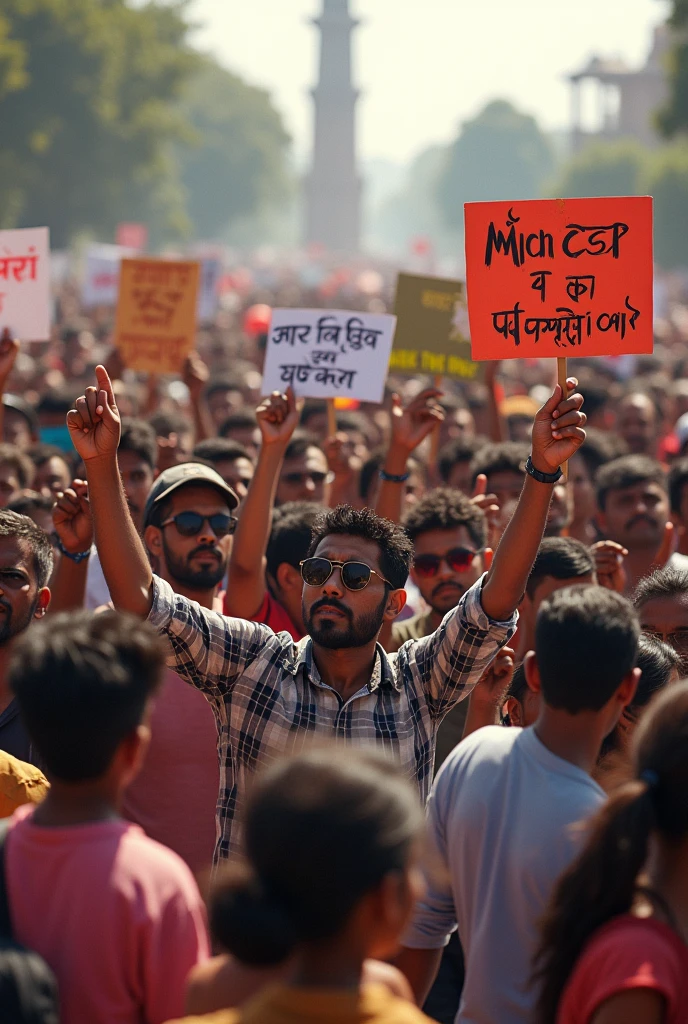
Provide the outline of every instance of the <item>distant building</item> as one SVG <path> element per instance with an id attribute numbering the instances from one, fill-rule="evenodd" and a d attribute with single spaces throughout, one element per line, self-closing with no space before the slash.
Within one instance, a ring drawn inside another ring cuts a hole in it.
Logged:
<path id="1" fill-rule="evenodd" d="M 323 0 L 323 12 L 313 23 L 320 29 L 320 58 L 318 83 L 312 94 L 314 101 L 314 138 L 311 170 L 305 182 L 306 218 L 305 232 L 307 243 L 323 246 L 326 250 L 352 254 L 358 252 L 360 243 L 361 182 L 357 169 L 355 111 L 358 92 L 352 85 L 351 62 L 351 36 L 357 22 L 349 13 L 348 0 Z"/>
<path id="2" fill-rule="evenodd" d="M 662 140 L 654 124 L 655 113 L 666 101 L 668 88 L 664 65 L 670 42 L 670 36 L 666 25 L 655 28 L 652 48 L 644 67 L 633 70 L 622 61 L 615 59 L 602 59 L 594 55 L 586 67 L 568 77 L 571 84 L 571 146 L 573 152 L 578 152 L 590 141 L 614 141 L 623 138 L 632 138 L 651 148 L 659 145 Z M 595 83 L 598 130 L 592 131 L 583 127 L 581 92 L 583 85 L 589 82 Z"/>

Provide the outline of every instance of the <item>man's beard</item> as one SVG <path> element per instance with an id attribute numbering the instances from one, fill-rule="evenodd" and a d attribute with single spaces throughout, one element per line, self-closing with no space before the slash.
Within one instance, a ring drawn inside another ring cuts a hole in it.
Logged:
<path id="1" fill-rule="evenodd" d="M 355 622 L 351 610 L 333 598 L 324 598 L 318 601 L 312 606 L 308 618 L 303 607 L 303 614 L 306 631 L 319 646 L 329 649 L 338 649 L 363 647 L 376 638 L 382 626 L 387 599 L 386 593 L 376 611 L 360 616 Z M 337 621 L 330 619 L 318 626 L 314 625 L 314 614 L 322 607 L 327 605 L 339 610 L 348 618 L 348 626 L 343 630 Z"/>
<path id="2" fill-rule="evenodd" d="M 166 542 L 163 534 L 162 544 L 168 573 L 171 578 L 178 583 L 195 590 L 205 590 L 214 588 L 220 583 L 224 576 L 227 568 L 227 559 L 217 547 L 200 546 L 192 550 L 185 559 L 179 558 L 171 551 Z M 191 560 L 194 556 L 206 552 L 212 552 L 220 556 L 217 562 L 208 568 L 197 570 L 191 568 Z"/>
<path id="3" fill-rule="evenodd" d="M 34 617 L 38 603 L 38 598 L 27 612 L 26 617 L 22 619 L 13 620 L 13 610 L 10 604 L 0 599 L 0 605 L 5 610 L 4 614 L 0 614 L 0 647 L 4 646 L 15 637 L 25 631 L 30 625 Z"/>
<path id="4" fill-rule="evenodd" d="M 431 593 L 430 597 L 425 599 L 432 609 L 437 614 L 445 615 L 452 608 L 456 606 L 461 598 L 466 592 L 466 588 L 459 583 L 455 583 L 455 588 L 450 592 L 448 587 L 445 591 L 444 588 L 445 584 L 438 584 Z M 439 594 L 443 594 L 443 600 L 438 600 Z"/>

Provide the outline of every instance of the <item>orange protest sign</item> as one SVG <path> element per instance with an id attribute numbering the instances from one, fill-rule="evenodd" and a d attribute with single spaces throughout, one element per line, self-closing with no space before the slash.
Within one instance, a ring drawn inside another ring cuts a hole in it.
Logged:
<path id="1" fill-rule="evenodd" d="M 199 263 L 192 261 L 172 261 L 156 259 L 123 259 L 121 263 L 115 334 L 115 344 L 120 351 L 125 365 L 135 370 L 154 373 L 178 373 L 195 342 L 197 293 L 199 277 Z"/>
<path id="2" fill-rule="evenodd" d="M 487 360 L 532 357 L 575 357 L 647 353 L 653 350 L 652 197 L 599 198 L 465 204 L 465 234 L 467 294 L 473 360 Z"/>

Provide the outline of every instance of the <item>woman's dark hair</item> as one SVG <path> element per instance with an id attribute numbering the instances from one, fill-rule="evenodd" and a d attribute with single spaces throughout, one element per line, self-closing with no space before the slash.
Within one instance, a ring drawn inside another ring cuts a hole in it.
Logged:
<path id="1" fill-rule="evenodd" d="M 534 981 L 540 989 L 535 1019 L 538 1024 L 555 1024 L 557 1009 L 567 981 L 582 950 L 595 931 L 612 919 L 630 911 L 637 891 L 637 879 L 647 859 L 651 832 L 670 842 L 682 841 L 688 834 L 688 682 L 684 681 L 666 689 L 658 696 L 637 728 L 632 747 L 634 779 L 614 792 L 593 821 L 586 844 L 575 861 L 561 877 L 553 893 L 541 927 L 541 941 L 534 960 Z"/>
<path id="2" fill-rule="evenodd" d="M 246 965 L 275 965 L 287 959 L 297 943 L 327 940 L 341 931 L 360 899 L 390 873 L 405 870 L 413 844 L 422 829 L 423 813 L 416 793 L 392 762 L 375 753 L 343 751 L 329 747 L 311 750 L 274 765 L 258 778 L 246 808 L 245 829 L 246 866 L 230 866 L 216 888 L 211 902 L 210 927 L 216 941 Z"/>

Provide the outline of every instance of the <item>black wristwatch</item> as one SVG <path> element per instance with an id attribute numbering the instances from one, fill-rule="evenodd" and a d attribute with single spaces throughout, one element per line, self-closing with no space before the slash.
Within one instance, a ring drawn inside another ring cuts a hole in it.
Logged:
<path id="1" fill-rule="evenodd" d="M 531 456 L 529 455 L 525 465 L 525 471 L 538 482 L 550 485 L 557 483 L 563 475 L 561 468 L 558 468 L 556 472 L 551 474 L 541 472 L 535 468 L 532 462 Z"/>

